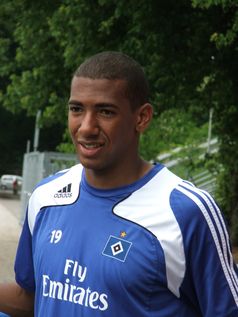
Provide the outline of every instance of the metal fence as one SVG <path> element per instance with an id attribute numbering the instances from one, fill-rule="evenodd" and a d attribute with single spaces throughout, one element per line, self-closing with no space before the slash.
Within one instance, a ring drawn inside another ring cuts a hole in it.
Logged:
<path id="1" fill-rule="evenodd" d="M 214 196 L 216 191 L 217 181 L 217 173 L 211 173 L 210 171 L 206 170 L 203 171 L 203 172 L 196 174 L 192 177 L 189 180 L 195 185 L 199 188 L 200 188 L 208 192 L 212 195 Z"/>
<path id="2" fill-rule="evenodd" d="M 218 172 L 212 172 L 204 168 L 203 171 L 193 174 L 186 178 L 187 180 L 192 182 L 193 184 L 202 189 L 205 190 L 214 196 L 216 191 L 217 181 Z M 158 161 L 162 163 L 173 171 L 179 166 L 183 165 L 187 158 L 181 154 L 187 149 L 184 147 L 177 147 L 169 152 L 161 154 L 157 157 Z M 198 145 L 197 148 L 200 151 L 197 157 L 199 160 L 203 160 L 207 152 L 209 147 L 209 154 L 213 154 L 217 152 L 219 147 L 218 140 L 217 138 L 212 138 L 209 142 L 205 142 Z M 220 167 L 219 170 L 222 171 L 222 167 Z"/>

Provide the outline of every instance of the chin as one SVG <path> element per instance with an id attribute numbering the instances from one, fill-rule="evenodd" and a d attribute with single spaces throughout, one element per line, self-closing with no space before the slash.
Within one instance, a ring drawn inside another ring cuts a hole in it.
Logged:
<path id="1" fill-rule="evenodd" d="M 90 160 L 82 159 L 79 158 L 80 163 L 82 164 L 84 168 L 96 171 L 100 171 L 100 170 L 104 169 L 103 163 L 102 165 L 101 163 Z"/>

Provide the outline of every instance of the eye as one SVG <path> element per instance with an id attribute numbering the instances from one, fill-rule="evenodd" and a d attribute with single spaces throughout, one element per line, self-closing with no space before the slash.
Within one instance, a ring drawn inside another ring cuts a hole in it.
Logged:
<path id="1" fill-rule="evenodd" d="M 79 113 L 83 111 L 83 110 L 82 106 L 73 104 L 69 104 L 69 111 L 73 112 L 74 113 Z"/>
<path id="2" fill-rule="evenodd" d="M 111 117 L 115 115 L 115 112 L 109 109 L 100 109 L 100 114 L 106 117 Z"/>

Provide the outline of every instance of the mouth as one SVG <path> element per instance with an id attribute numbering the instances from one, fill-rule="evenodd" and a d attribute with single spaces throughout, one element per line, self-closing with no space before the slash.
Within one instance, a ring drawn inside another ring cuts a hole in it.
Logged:
<path id="1" fill-rule="evenodd" d="M 89 158 L 93 158 L 95 159 L 100 153 L 101 152 L 104 145 L 104 143 L 100 142 L 90 142 L 78 141 L 78 151 L 80 156 L 82 157 Z"/>
<path id="2" fill-rule="evenodd" d="M 97 143 L 93 142 L 89 143 L 82 142 L 78 142 L 80 145 L 86 149 L 96 149 L 101 147 L 104 145 L 101 143 Z"/>

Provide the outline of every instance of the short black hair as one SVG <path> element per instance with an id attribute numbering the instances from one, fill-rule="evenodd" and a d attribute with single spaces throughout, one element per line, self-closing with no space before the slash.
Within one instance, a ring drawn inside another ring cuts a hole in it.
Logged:
<path id="1" fill-rule="evenodd" d="M 135 109 L 139 107 L 149 101 L 149 87 L 147 79 L 143 70 L 140 64 L 135 61 L 134 59 L 123 53 L 114 51 L 104 51 L 92 56 L 84 61 L 78 68 L 75 72 L 73 76 L 95 79 L 124 80 L 126 83 L 126 90 L 125 92 L 130 102 L 132 109 Z"/>

